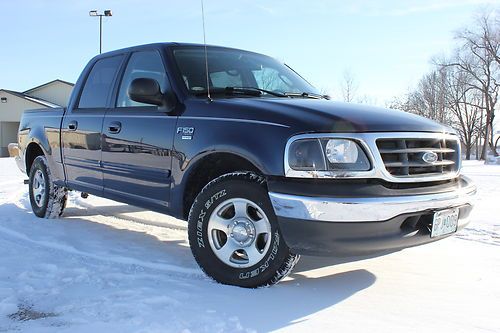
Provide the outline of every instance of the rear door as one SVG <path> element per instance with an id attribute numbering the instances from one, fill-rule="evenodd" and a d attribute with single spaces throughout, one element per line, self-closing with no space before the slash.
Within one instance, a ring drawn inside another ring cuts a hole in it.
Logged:
<path id="1" fill-rule="evenodd" d="M 87 77 L 78 101 L 73 109 L 68 111 L 64 117 L 61 129 L 61 139 L 67 183 L 70 188 L 93 193 L 101 193 L 103 188 L 103 181 L 101 165 L 102 152 L 101 133 L 104 116 L 106 109 L 109 105 L 113 85 L 120 67 L 124 59 L 123 55 L 97 59 Z"/>
<path id="2" fill-rule="evenodd" d="M 157 80 L 163 93 L 170 87 L 161 53 L 157 50 L 136 51 L 131 54 L 119 85 L 114 108 L 108 110 L 104 118 L 103 133 L 103 165 L 104 191 L 106 196 L 140 206 L 168 212 L 169 204 L 171 169 L 172 160 L 171 156 L 174 132 L 177 117 L 167 115 L 166 110 L 157 106 L 135 102 L 130 99 L 127 93 L 130 83 L 137 78 L 151 78 Z"/>

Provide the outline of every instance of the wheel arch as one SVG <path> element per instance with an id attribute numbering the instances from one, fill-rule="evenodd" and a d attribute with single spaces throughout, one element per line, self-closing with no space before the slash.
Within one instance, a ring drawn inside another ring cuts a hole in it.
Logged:
<path id="1" fill-rule="evenodd" d="M 197 196 L 206 184 L 218 177 L 225 174 L 238 171 L 251 171 L 263 176 L 265 176 L 264 172 L 251 161 L 247 158 L 232 152 L 213 152 L 200 157 L 196 161 L 190 162 L 191 166 L 186 170 L 183 178 L 182 195 L 182 208 L 181 217 L 185 220 L 187 220 L 191 206 Z"/>
<path id="2" fill-rule="evenodd" d="M 34 141 L 31 141 L 26 148 L 25 153 L 25 160 L 26 174 L 29 175 L 30 173 L 31 167 L 36 157 L 41 156 L 46 156 L 46 155 L 41 145 Z"/>

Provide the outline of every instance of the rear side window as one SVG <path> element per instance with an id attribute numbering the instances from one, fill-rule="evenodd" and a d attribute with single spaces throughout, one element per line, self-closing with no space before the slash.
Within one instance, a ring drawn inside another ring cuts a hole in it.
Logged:
<path id="1" fill-rule="evenodd" d="M 150 78 L 156 80 L 159 84 L 161 92 L 165 93 L 167 89 L 167 78 L 165 69 L 162 62 L 162 59 L 158 51 L 140 51 L 132 54 L 129 61 L 124 74 L 119 91 L 116 106 L 121 107 L 150 106 L 152 105 L 136 102 L 131 100 L 128 95 L 128 88 L 133 80 L 139 78 Z"/>
<path id="2" fill-rule="evenodd" d="M 105 58 L 97 61 L 94 65 L 85 83 L 79 102 L 79 108 L 105 108 L 107 103 L 108 97 L 112 90 L 115 77 L 124 56 L 114 56 L 116 57 Z"/>

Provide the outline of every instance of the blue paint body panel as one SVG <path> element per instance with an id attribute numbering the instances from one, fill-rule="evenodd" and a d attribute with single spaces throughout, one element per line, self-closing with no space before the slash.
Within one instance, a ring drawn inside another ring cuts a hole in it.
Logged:
<path id="1" fill-rule="evenodd" d="M 450 129 L 427 119 L 399 111 L 321 100 L 298 98 L 260 97 L 238 97 L 209 100 L 189 95 L 172 57 L 172 53 L 175 48 L 183 46 L 202 47 L 198 45 L 171 43 L 161 43 L 134 47 L 100 55 L 91 60 L 80 76 L 75 86 L 67 109 L 39 110 L 25 112 L 22 118 L 19 135 L 19 146 L 24 154 L 31 143 L 39 145 L 47 157 L 55 180 L 70 188 L 168 214 L 180 218 L 184 218 L 183 198 L 187 182 L 198 162 L 210 154 L 224 152 L 239 156 L 251 163 L 266 177 L 284 177 L 283 159 L 286 142 L 291 136 L 302 133 L 323 132 L 449 132 Z M 161 54 L 172 91 L 178 101 L 173 111 L 167 112 L 160 107 L 116 108 L 117 91 L 126 65 L 131 53 L 145 50 L 157 50 Z M 77 109 L 82 88 L 94 64 L 101 58 L 122 55 L 122 63 L 114 82 L 105 108 L 87 109 Z M 109 126 L 118 123 L 122 126 L 119 133 L 110 133 Z M 187 136 L 177 128 L 192 128 L 195 132 Z M 78 125 L 76 131 L 69 128 L 76 121 Z"/>

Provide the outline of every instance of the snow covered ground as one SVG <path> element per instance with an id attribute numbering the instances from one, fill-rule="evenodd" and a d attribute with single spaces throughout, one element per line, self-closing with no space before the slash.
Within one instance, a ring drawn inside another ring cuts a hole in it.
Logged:
<path id="1" fill-rule="evenodd" d="M 477 162 L 465 163 L 464 172 L 475 180 L 479 188 L 478 201 L 471 225 L 460 234 L 439 242 L 394 253 L 386 256 L 344 263 L 328 258 L 303 257 L 291 276 L 275 287 L 255 290 L 218 285 L 204 276 L 192 258 L 187 242 L 185 223 L 168 217 L 111 201 L 93 197 L 83 200 L 73 193 L 63 220 L 40 220 L 31 213 L 24 178 L 11 158 L 1 158 L 0 163 L 0 332 L 264 332 L 271 331 L 344 332 L 500 332 L 500 165 L 485 166 Z"/>

